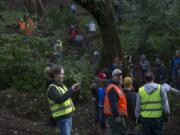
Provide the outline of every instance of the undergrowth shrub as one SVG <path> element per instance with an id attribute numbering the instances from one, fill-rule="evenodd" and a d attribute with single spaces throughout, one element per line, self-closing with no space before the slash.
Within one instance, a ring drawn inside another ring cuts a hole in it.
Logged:
<path id="1" fill-rule="evenodd" d="M 76 24 L 77 22 L 77 21 L 74 16 L 70 11 L 69 8 L 66 8 L 61 11 L 56 9 L 50 11 L 47 16 L 47 24 L 48 24 L 50 28 L 55 29 L 60 27 L 69 26 L 73 24 Z"/>
<path id="2" fill-rule="evenodd" d="M 87 57 L 88 56 L 83 56 L 79 59 L 75 60 L 74 61 L 72 57 L 70 57 L 64 60 L 63 64 L 65 71 L 65 78 L 66 84 L 70 86 L 71 85 L 74 83 L 80 82 L 81 84 L 81 90 L 75 94 L 74 98 L 77 98 L 79 100 L 83 100 L 89 98 L 90 94 L 90 89 L 89 91 L 91 80 L 92 82 L 93 75 L 92 71 L 91 66 Z"/>
<path id="3" fill-rule="evenodd" d="M 38 90 L 46 90 L 45 85 L 46 78 L 44 70 L 47 65 L 48 61 L 46 57 L 46 53 L 51 54 L 52 52 L 52 48 L 51 43 L 48 39 L 44 38 L 32 37 L 27 37 L 20 35 L 14 35 L 8 36 L 4 35 L 3 37 L 0 36 L 1 45 L 0 48 L 0 74 L 1 78 L 0 85 L 0 90 L 5 89 L 9 87 L 13 87 L 17 90 L 27 91 Z M 70 86 L 74 83 L 81 82 L 81 90 L 75 94 L 74 98 L 79 100 L 88 99 L 90 92 L 89 87 L 93 76 L 88 56 L 80 56 L 82 57 L 76 56 L 72 57 L 73 53 L 69 52 L 70 55 L 65 56 L 63 60 L 55 61 L 55 64 L 59 64 L 63 66 L 65 70 L 65 81 L 66 85 Z"/>
<path id="4" fill-rule="evenodd" d="M 0 37 L 1 42 L 0 51 L 1 51 L 0 56 L 0 63 L 1 63 L 0 67 L 0 71 L 1 81 L 0 88 L 3 89 L 10 87 L 12 87 L 16 89 L 17 90 L 24 90 L 28 91 L 36 89 L 36 90 L 44 87 L 45 83 L 44 72 L 43 73 L 44 68 L 46 65 L 46 58 L 41 56 L 45 56 L 45 50 L 51 50 L 50 46 L 46 43 L 46 39 L 42 39 L 34 38 L 33 37 L 29 38 L 17 35 L 13 35 L 12 37 L 10 36 L 5 37 L 7 36 Z"/>

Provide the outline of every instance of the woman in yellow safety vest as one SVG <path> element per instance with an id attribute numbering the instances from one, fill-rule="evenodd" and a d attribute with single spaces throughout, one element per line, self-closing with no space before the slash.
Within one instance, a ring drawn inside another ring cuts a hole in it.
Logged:
<path id="1" fill-rule="evenodd" d="M 72 118 L 72 113 L 75 109 L 71 98 L 72 93 L 80 89 L 80 84 L 78 83 L 74 84 L 69 90 L 63 83 L 64 77 L 64 69 L 61 67 L 55 66 L 51 68 L 47 72 L 51 80 L 49 82 L 49 86 L 47 92 L 47 96 L 51 113 L 53 118 L 56 120 L 57 124 L 57 125 L 60 130 L 61 135 L 69 135 L 71 134 Z"/>

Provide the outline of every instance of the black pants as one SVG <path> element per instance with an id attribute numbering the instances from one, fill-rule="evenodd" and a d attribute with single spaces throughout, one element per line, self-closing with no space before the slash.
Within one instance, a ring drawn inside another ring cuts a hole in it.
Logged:
<path id="1" fill-rule="evenodd" d="M 119 124 L 119 121 L 118 123 L 116 122 L 114 117 L 110 116 L 108 116 L 106 117 L 109 125 L 109 127 L 111 130 L 111 135 L 126 135 L 126 127 L 124 127 L 123 123 L 125 123 L 125 121 L 123 117 L 122 120 Z"/>
<path id="2" fill-rule="evenodd" d="M 158 119 L 153 118 L 155 119 L 153 119 L 141 118 L 140 122 L 142 126 L 142 135 L 164 135 L 163 130 L 163 124 L 162 120 L 158 118 Z"/>

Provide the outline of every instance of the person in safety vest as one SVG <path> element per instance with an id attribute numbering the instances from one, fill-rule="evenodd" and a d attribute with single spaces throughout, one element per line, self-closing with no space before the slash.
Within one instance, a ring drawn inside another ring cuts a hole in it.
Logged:
<path id="1" fill-rule="evenodd" d="M 25 33 L 27 36 L 31 36 L 35 28 L 35 25 L 33 21 L 29 15 L 25 15 L 24 17 L 25 25 Z"/>
<path id="2" fill-rule="evenodd" d="M 30 16 L 27 17 L 26 28 L 26 34 L 30 36 L 31 36 L 34 30 L 34 28 L 35 26 L 33 21 L 30 17 Z"/>
<path id="3" fill-rule="evenodd" d="M 112 79 L 108 86 L 106 87 L 104 103 L 104 113 L 106 117 L 110 128 L 112 132 L 112 135 L 125 135 L 126 133 L 126 129 L 125 118 L 129 117 L 128 116 L 127 109 L 127 104 L 125 95 L 120 86 L 122 82 L 122 78 L 123 79 L 121 70 L 117 69 L 114 69 L 112 73 Z"/>
<path id="4" fill-rule="evenodd" d="M 164 134 L 162 129 L 163 125 L 163 118 L 167 120 L 167 117 L 170 113 L 169 105 L 167 96 L 165 91 L 163 87 L 159 84 L 153 82 L 154 77 L 152 72 L 146 72 L 145 75 L 145 80 L 146 84 L 143 86 L 139 88 L 139 91 L 137 97 L 136 103 L 136 107 L 135 114 L 139 124 L 142 126 L 142 134 L 145 135 L 162 135 Z"/>
<path id="5" fill-rule="evenodd" d="M 18 26 L 19 30 L 20 33 L 25 34 L 25 27 L 26 29 L 25 23 L 22 17 L 18 22 Z"/>
<path id="6" fill-rule="evenodd" d="M 57 125 L 60 130 L 60 135 L 69 135 L 71 134 L 72 118 L 72 113 L 75 109 L 71 98 L 72 93 L 80 89 L 80 84 L 78 83 L 74 84 L 71 88 L 68 89 L 63 83 L 64 75 L 64 70 L 63 68 L 58 66 L 53 66 L 55 67 L 49 68 L 49 70 L 47 72 L 51 80 L 49 82 L 49 86 L 47 92 L 47 97 L 49 104 L 50 109 L 53 119 L 55 119 L 57 123 Z"/>

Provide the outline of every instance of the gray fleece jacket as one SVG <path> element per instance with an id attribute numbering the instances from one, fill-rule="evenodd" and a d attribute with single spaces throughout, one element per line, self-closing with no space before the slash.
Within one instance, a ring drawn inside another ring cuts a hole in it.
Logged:
<path id="1" fill-rule="evenodd" d="M 170 114 L 170 111 L 168 99 L 165 91 L 163 87 L 161 87 L 160 93 L 161 99 L 162 97 L 162 102 L 163 110 L 164 112 Z M 150 83 L 146 83 L 144 86 L 144 88 L 147 93 L 147 94 L 151 94 L 151 92 L 156 91 L 154 90 L 158 90 L 157 89 L 158 84 L 152 82 Z M 141 106 L 141 98 L 138 92 L 136 103 L 135 114 L 135 116 L 138 118 L 140 116 Z"/>

